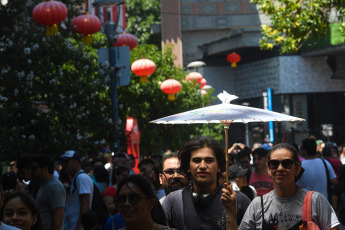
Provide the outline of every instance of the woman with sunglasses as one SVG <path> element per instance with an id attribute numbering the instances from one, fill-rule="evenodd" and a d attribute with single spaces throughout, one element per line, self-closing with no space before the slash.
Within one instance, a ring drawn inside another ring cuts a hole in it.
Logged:
<path id="1" fill-rule="evenodd" d="M 118 192 L 116 196 L 116 204 L 123 219 L 126 225 L 126 230 L 135 230 L 139 229 L 144 230 L 160 230 L 169 229 L 166 225 L 166 218 L 164 214 L 163 208 L 158 200 L 154 186 L 144 177 L 140 175 L 130 175 L 130 176 L 121 180 L 118 186 Z"/>
<path id="2" fill-rule="evenodd" d="M 269 151 L 268 158 L 268 172 L 275 184 L 275 190 L 254 199 L 247 209 L 239 228 L 240 229 L 303 229 L 302 216 L 304 197 L 308 191 L 296 186 L 295 182 L 300 178 L 304 171 L 299 160 L 297 150 L 289 144 L 282 143 L 275 146 Z M 312 211 L 312 221 L 321 229 L 339 229 L 339 223 L 335 214 L 332 208 L 325 197 L 317 192 L 312 193 L 312 201 L 311 205 Z M 230 194 L 226 194 L 221 198 L 234 200 L 227 196 Z M 230 229 L 236 229 L 235 227 Z"/>

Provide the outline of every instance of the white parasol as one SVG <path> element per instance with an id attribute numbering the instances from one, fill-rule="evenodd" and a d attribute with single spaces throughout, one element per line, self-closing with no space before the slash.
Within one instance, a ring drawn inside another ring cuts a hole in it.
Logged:
<path id="1" fill-rule="evenodd" d="M 227 152 L 228 146 L 228 130 L 231 123 L 236 122 L 240 122 L 244 123 L 251 122 L 284 121 L 304 121 L 304 119 L 283 114 L 267 110 L 244 106 L 238 105 L 230 104 L 230 101 L 239 97 L 231 95 L 224 91 L 217 96 L 223 103 L 217 105 L 205 107 L 189 111 L 173 115 L 151 121 L 150 123 L 165 124 L 183 124 L 206 123 L 221 123 L 224 125 L 225 137 L 225 144 L 226 166 L 226 182 L 229 186 L 228 167 L 228 156 Z"/>

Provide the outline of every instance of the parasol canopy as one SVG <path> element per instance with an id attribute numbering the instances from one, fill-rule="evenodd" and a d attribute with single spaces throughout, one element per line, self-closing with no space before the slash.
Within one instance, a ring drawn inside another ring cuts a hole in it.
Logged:
<path id="1" fill-rule="evenodd" d="M 231 123 L 236 122 L 241 122 L 245 123 L 250 122 L 257 122 L 280 121 L 304 121 L 304 119 L 283 114 L 267 110 L 244 106 L 231 104 L 230 105 L 230 101 L 239 97 L 229 94 L 225 91 L 222 93 L 218 94 L 218 98 L 222 101 L 222 104 L 211 106 L 201 108 L 177 114 L 151 121 L 150 123 L 165 124 L 193 124 L 200 123 L 221 123 L 224 125 L 225 137 L 225 147 L 226 169 L 226 181 L 228 189 L 230 189 L 229 184 L 229 172 L 228 166 L 229 166 L 227 150 L 228 150 L 228 130 Z"/>
<path id="2" fill-rule="evenodd" d="M 165 117 L 155 120 L 154 120 L 149 123 L 166 124 L 182 124 L 205 123 L 224 123 L 240 122 L 244 123 L 251 122 L 257 122 L 280 121 L 304 121 L 304 119 L 283 114 L 267 110 L 252 107 L 244 106 L 240 105 L 230 104 L 230 101 L 239 97 L 231 95 L 224 91 L 217 96 L 222 102 L 222 104 L 215 105 L 201 108 Z"/>

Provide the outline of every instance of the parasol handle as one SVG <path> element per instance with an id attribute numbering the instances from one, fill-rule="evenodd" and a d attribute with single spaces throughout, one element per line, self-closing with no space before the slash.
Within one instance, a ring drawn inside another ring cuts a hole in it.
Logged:
<path id="1" fill-rule="evenodd" d="M 226 166 L 226 179 L 227 189 L 229 190 L 230 185 L 229 182 L 229 167 L 228 150 L 228 132 L 230 124 L 224 124 L 225 138 L 225 150 Z"/>

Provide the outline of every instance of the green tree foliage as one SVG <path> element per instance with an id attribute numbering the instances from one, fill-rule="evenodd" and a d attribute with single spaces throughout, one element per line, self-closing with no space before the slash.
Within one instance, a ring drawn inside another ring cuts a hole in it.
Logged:
<path id="1" fill-rule="evenodd" d="M 140 149 L 143 154 L 156 154 L 168 149 L 175 151 L 179 149 L 185 142 L 198 135 L 206 135 L 211 136 L 218 140 L 223 140 L 223 133 L 222 125 L 210 124 L 205 125 L 199 124 L 171 125 L 162 125 L 150 123 L 149 122 L 156 119 L 208 105 L 211 99 L 211 91 L 208 95 L 202 96 L 198 93 L 199 84 L 184 80 L 186 75 L 184 71 L 173 64 L 174 59 L 171 53 L 171 49 L 164 50 L 164 52 L 160 51 L 155 45 L 140 45 L 131 52 L 131 62 L 143 58 L 147 58 L 155 62 L 156 66 L 156 72 L 149 77 L 148 83 L 140 83 L 138 77 L 131 73 L 131 81 L 129 86 L 121 87 L 118 88 L 119 102 L 124 108 L 120 111 L 121 118 L 133 117 L 138 119 L 139 126 L 141 133 L 141 140 Z M 177 80 L 181 83 L 182 87 L 180 92 L 176 94 L 176 100 L 172 101 L 168 101 L 168 96 L 161 91 L 160 87 L 160 83 L 171 78 Z"/>
<path id="2" fill-rule="evenodd" d="M 330 23 L 335 22 L 344 22 L 345 11 L 345 2 L 342 0 L 330 0 L 332 1 L 319 0 L 252 0 L 252 2 L 258 5 L 261 11 L 262 11 L 271 19 L 271 25 L 262 25 L 262 32 L 264 36 L 260 42 L 260 47 L 264 49 L 272 49 L 274 45 L 279 45 L 281 53 L 292 53 L 298 51 L 310 37 L 319 38 L 325 36 L 328 30 Z"/>
<path id="3" fill-rule="evenodd" d="M 112 146 L 115 140 L 115 126 L 111 119 L 111 107 L 109 83 L 107 75 L 110 70 L 109 66 L 99 66 L 97 58 L 97 48 L 106 46 L 106 41 L 101 33 L 94 35 L 94 42 L 92 46 L 84 45 L 81 41 L 81 36 L 73 32 L 70 25 L 73 18 L 86 12 L 79 7 L 85 1 L 77 0 L 69 0 L 63 1 L 69 10 L 68 18 L 59 25 L 59 34 L 55 36 L 45 36 L 45 27 L 36 23 L 32 18 L 31 11 L 41 1 L 35 0 L 32 4 L 22 0 L 13 0 L 6 4 L 0 3 L 0 15 L 2 25 L 0 29 L 0 150 L 1 160 L 12 160 L 25 153 L 45 153 L 58 156 L 68 149 L 74 149 L 82 153 L 95 154 L 108 144 Z M 182 69 L 176 68 L 173 64 L 173 58 L 169 49 L 163 53 L 155 46 L 147 46 L 143 45 L 131 52 L 132 62 L 143 55 L 151 59 L 157 64 L 157 70 L 150 78 L 150 82 L 145 84 L 139 83 L 139 79 L 132 75 L 130 86 L 118 87 L 119 103 L 123 105 L 119 118 L 123 121 L 129 116 L 138 118 L 142 134 L 142 152 L 150 154 L 168 148 L 177 149 L 187 140 L 195 135 L 208 134 L 217 138 L 222 139 L 222 131 L 215 126 L 182 125 L 178 126 L 163 126 L 147 123 L 154 119 L 190 109 L 194 109 L 208 103 L 210 96 L 200 97 L 197 92 L 198 86 L 181 81 L 185 75 Z M 167 96 L 160 91 L 159 82 L 168 78 L 174 78 L 182 82 L 182 90 L 177 96 L 176 101 L 168 101 Z M 139 25 L 137 30 L 143 32 L 145 37 L 150 33 Z M 122 130 L 122 148 L 125 149 L 125 134 Z M 160 11 L 155 4 L 154 9 L 146 7 L 148 11 Z M 150 18 L 152 13 L 148 12 L 146 17 Z M 125 129 L 125 121 L 120 129 Z"/>
<path id="4" fill-rule="evenodd" d="M 160 24 L 161 19 L 160 18 L 160 1 L 144 0 L 126 0 L 126 5 L 127 29 L 130 33 L 135 35 L 138 39 L 139 44 L 155 44 L 159 46 L 161 45 L 161 39 L 160 35 L 155 34 L 151 34 L 151 24 Z"/>
<path id="5" fill-rule="evenodd" d="M 98 152 L 101 145 L 114 140 L 114 129 L 110 118 L 110 109 L 109 88 L 106 82 L 106 69 L 102 70 L 98 65 L 96 49 L 90 46 L 86 46 L 80 42 L 80 36 L 72 32 L 70 27 L 71 19 L 81 12 L 70 7 L 69 15 L 65 22 L 59 26 L 59 34 L 55 36 L 45 36 L 45 27 L 38 24 L 31 17 L 32 8 L 40 2 L 36 1 L 31 5 L 26 5 L 26 1 L 17 0 L 1 6 L 0 15 L 5 26 L 1 26 L 0 49 L 1 60 L 0 65 L 1 76 L 0 81 L 0 153 L 3 159 L 14 157 L 24 153 L 34 153 L 41 152 L 56 155 L 62 154 L 66 149 L 73 148 L 83 153 Z M 82 1 L 64 2 L 67 6 L 82 4 Z M 98 41 L 103 42 L 100 34 Z"/>

